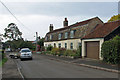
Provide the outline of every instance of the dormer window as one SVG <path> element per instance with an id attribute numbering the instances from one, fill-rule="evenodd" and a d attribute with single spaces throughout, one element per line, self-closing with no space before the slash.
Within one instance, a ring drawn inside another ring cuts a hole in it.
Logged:
<path id="1" fill-rule="evenodd" d="M 74 38 L 74 30 L 73 30 L 71 31 L 70 32 L 70 38 Z"/>
<path id="2" fill-rule="evenodd" d="M 68 32 L 65 32 L 65 39 L 69 38 L 68 37 Z"/>
<path id="3" fill-rule="evenodd" d="M 48 40 L 48 36 L 46 36 L 45 40 L 47 41 Z"/>
<path id="4" fill-rule="evenodd" d="M 50 35 L 50 40 L 54 39 L 53 38 L 53 35 Z"/>
<path id="5" fill-rule="evenodd" d="M 58 37 L 59 41 L 62 37 L 62 33 L 60 33 Z"/>
<path id="6" fill-rule="evenodd" d="M 75 32 L 77 30 L 74 30 L 70 31 L 70 38 L 74 38 Z"/>

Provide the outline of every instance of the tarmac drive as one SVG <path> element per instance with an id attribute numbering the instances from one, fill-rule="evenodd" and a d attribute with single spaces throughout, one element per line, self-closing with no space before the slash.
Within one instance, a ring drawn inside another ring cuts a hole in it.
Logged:
<path id="1" fill-rule="evenodd" d="M 68 63 L 64 63 L 59 61 L 53 60 L 46 56 L 35 54 L 33 56 L 33 60 L 28 60 L 20 61 L 20 59 L 17 59 L 15 60 L 21 70 L 21 71 L 25 78 L 118 78 L 118 74 L 116 73 L 109 72 L 95 69 L 84 67 Z"/>

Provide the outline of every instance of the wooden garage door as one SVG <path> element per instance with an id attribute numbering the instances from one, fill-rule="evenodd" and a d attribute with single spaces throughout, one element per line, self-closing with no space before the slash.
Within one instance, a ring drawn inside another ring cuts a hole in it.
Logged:
<path id="1" fill-rule="evenodd" d="M 87 58 L 98 59 L 99 59 L 99 42 L 86 42 L 86 50 Z"/>

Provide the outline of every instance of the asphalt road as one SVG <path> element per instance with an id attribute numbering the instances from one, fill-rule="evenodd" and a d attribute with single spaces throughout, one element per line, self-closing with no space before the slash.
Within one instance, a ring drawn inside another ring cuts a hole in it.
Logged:
<path id="1" fill-rule="evenodd" d="M 64 62 L 54 60 L 49 58 L 49 57 L 41 55 L 35 54 L 37 55 L 33 55 L 33 60 L 30 60 L 20 61 L 20 59 L 16 59 L 17 65 L 21 68 L 22 74 L 23 74 L 25 78 L 118 78 L 118 74 L 116 73 L 109 72 L 95 69 L 84 67 L 68 63 L 62 63 Z"/>

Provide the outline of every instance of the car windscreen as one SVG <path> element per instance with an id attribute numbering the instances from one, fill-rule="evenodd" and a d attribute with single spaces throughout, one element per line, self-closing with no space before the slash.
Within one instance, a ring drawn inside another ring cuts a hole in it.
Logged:
<path id="1" fill-rule="evenodd" d="M 23 50 L 20 52 L 30 52 L 30 50 Z"/>

